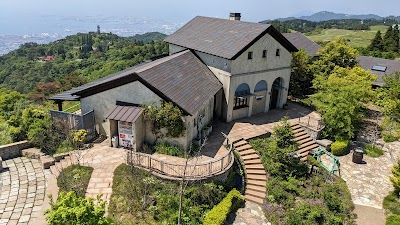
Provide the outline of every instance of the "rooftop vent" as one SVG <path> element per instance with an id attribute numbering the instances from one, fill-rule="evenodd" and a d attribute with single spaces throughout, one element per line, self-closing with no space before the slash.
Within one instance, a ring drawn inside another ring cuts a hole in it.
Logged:
<path id="1" fill-rule="evenodd" d="M 230 13 L 230 15 L 229 19 L 231 20 L 235 20 L 240 21 L 241 19 L 241 13 Z"/>

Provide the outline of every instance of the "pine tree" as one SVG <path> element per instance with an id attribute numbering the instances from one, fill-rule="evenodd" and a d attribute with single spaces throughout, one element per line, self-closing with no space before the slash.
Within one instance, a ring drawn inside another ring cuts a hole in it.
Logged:
<path id="1" fill-rule="evenodd" d="M 394 31 L 392 26 L 389 26 L 389 27 L 384 37 L 383 44 L 384 42 L 384 47 L 385 51 L 389 52 L 393 52 L 397 49 L 394 48 L 396 47 L 395 44 L 394 35 Z"/>
<path id="2" fill-rule="evenodd" d="M 371 42 L 371 43 L 368 47 L 369 50 L 372 51 L 382 51 L 384 50 L 383 41 L 382 37 L 381 32 L 382 31 L 378 30 L 374 38 Z"/>
<path id="3" fill-rule="evenodd" d="M 399 44 L 400 35 L 399 26 L 396 24 L 393 29 L 393 34 L 392 32 L 394 43 L 394 51 L 396 52 L 400 52 L 400 42 Z"/>

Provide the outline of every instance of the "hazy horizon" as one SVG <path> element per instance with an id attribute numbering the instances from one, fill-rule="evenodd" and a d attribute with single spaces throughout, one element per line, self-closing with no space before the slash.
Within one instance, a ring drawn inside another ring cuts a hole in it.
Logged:
<path id="1" fill-rule="evenodd" d="M 307 0 L 294 2 L 290 0 L 283 0 L 276 2 L 269 2 L 260 0 L 246 1 L 230 1 L 226 0 L 218 1 L 213 1 L 207 0 L 197 1 L 171 0 L 167 1 L 159 0 L 136 1 L 122 0 L 107 1 L 101 0 L 86 0 L 50 1 L 38 0 L 34 1 L 28 0 L 0 0 L 0 28 L 11 26 L 24 26 L 29 27 L 29 23 L 36 23 L 35 18 L 39 18 L 49 16 L 64 16 L 68 17 L 79 16 L 125 17 L 138 18 L 146 17 L 152 19 L 163 20 L 175 23 L 184 23 L 198 15 L 223 18 L 227 18 L 230 12 L 241 12 L 243 20 L 247 21 L 258 22 L 267 19 L 272 19 L 286 17 L 308 15 L 321 11 L 329 11 L 337 13 L 356 14 L 376 14 L 382 16 L 396 15 L 398 12 L 398 7 L 376 7 L 376 1 L 368 0 L 362 1 L 362 5 L 359 1 L 336 0 L 338 1 L 316 0 Z M 387 6 L 399 4 L 394 0 L 385 0 L 379 4 Z"/>

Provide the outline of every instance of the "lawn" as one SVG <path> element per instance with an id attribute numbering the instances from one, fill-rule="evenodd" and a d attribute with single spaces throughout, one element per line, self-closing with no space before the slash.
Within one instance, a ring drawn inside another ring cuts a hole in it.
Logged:
<path id="1" fill-rule="evenodd" d="M 86 190 L 88 186 L 91 175 L 93 171 L 93 168 L 91 167 L 82 166 L 78 165 L 71 165 L 62 170 L 60 174 L 57 178 L 57 184 L 59 188 L 59 192 L 65 192 L 74 191 L 77 197 L 85 197 Z"/>
<path id="2" fill-rule="evenodd" d="M 342 38 L 350 41 L 348 42 L 351 47 L 366 47 L 368 46 L 378 30 L 382 31 L 383 36 L 387 29 L 387 26 L 381 26 L 383 25 L 380 26 L 371 26 L 371 29 L 367 31 L 358 31 L 339 29 L 325 29 L 320 32 L 320 34 L 312 35 L 308 36 L 311 40 L 321 42 L 331 41 L 336 39 L 338 38 Z"/>

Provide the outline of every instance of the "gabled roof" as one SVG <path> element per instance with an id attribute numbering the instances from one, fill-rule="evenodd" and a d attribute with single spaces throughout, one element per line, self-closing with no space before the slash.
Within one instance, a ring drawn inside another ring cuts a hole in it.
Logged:
<path id="1" fill-rule="evenodd" d="M 283 33 L 283 36 L 287 39 L 298 49 L 304 49 L 309 55 L 314 57 L 318 56 L 317 52 L 321 47 L 313 41 L 307 37 L 302 33 L 298 32 L 294 33 Z"/>
<path id="2" fill-rule="evenodd" d="M 60 94 L 49 99 L 51 100 L 62 101 L 72 99 L 79 100 L 79 98 L 88 96 L 114 88 L 135 81 L 139 81 L 153 92 L 166 101 L 174 103 L 186 113 L 192 115 L 196 114 L 203 107 L 204 103 L 210 99 L 223 87 L 219 81 L 206 65 L 201 62 L 189 49 L 185 51 L 150 62 L 138 65 L 125 70 L 97 80 L 74 89 Z"/>
<path id="3" fill-rule="evenodd" d="M 377 75 L 378 77 L 377 81 L 373 83 L 378 86 L 382 86 L 386 83 L 385 82 L 382 78 L 387 74 L 388 75 L 400 70 L 400 61 L 396 60 L 392 60 L 373 57 L 365 56 L 358 56 L 357 59 L 359 61 L 360 67 L 372 73 Z M 372 67 L 375 66 L 382 66 L 387 68 L 384 72 L 382 71 L 373 70 Z"/>
<path id="4" fill-rule="evenodd" d="M 290 52 L 297 51 L 296 47 L 291 44 L 284 36 L 269 24 L 264 24 L 247 22 L 232 20 L 213 18 L 197 16 L 186 24 L 176 32 L 165 38 L 165 42 L 213 55 L 228 59 L 234 60 L 258 40 L 267 33 L 268 33 L 272 36 Z"/>

